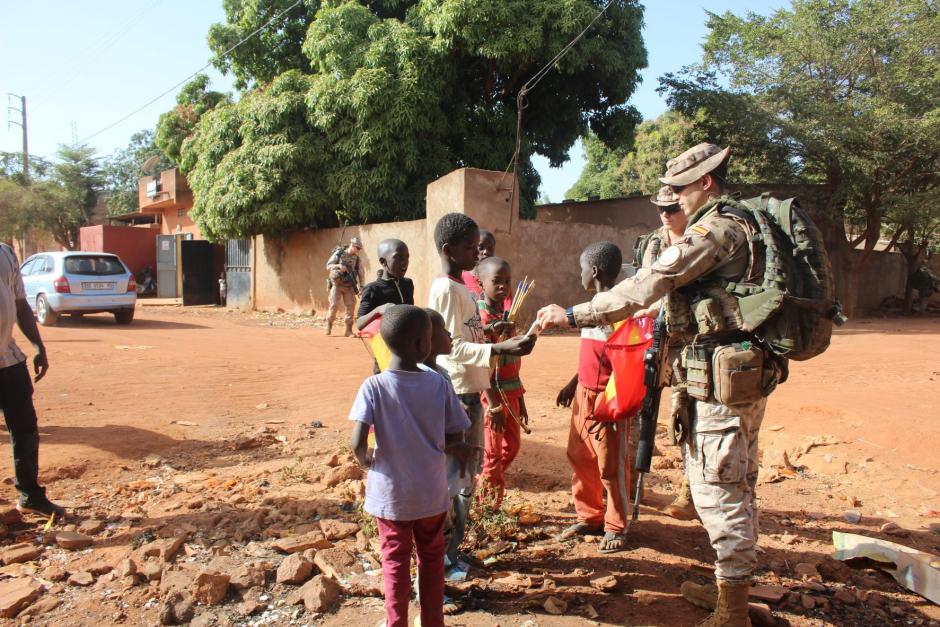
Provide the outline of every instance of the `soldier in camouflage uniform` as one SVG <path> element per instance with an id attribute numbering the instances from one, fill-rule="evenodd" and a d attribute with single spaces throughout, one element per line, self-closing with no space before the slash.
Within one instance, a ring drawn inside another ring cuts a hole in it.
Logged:
<path id="1" fill-rule="evenodd" d="M 657 207 L 662 226 L 650 233 L 637 239 L 634 249 L 634 266 L 638 269 L 651 266 L 656 262 L 663 251 L 676 242 L 684 235 L 688 222 L 688 216 L 680 209 L 678 197 L 668 185 L 662 187 L 657 194 L 651 197 L 651 203 Z M 672 445 L 678 444 L 676 434 L 681 431 L 681 425 L 688 423 L 687 414 L 688 400 L 681 369 L 676 367 L 679 363 L 683 338 L 675 334 L 670 337 L 668 345 L 668 354 L 662 376 L 663 383 L 671 387 L 671 406 L 670 411 L 672 426 L 669 431 Z M 663 509 L 663 513 L 679 520 L 691 520 L 697 517 L 693 504 L 688 480 L 684 474 L 675 500 Z M 648 315 L 655 317 L 658 311 L 660 303 L 649 309 L 637 312 L 634 316 Z"/>
<path id="2" fill-rule="evenodd" d="M 338 306 L 342 303 L 345 309 L 345 337 L 352 336 L 353 317 L 356 311 L 356 302 L 360 287 L 364 282 L 364 274 L 359 256 L 362 246 L 361 240 L 357 237 L 352 237 L 346 249 L 340 248 L 334 251 L 326 265 L 326 269 L 329 274 L 329 306 L 327 320 L 326 335 L 330 335 L 333 323 L 336 317 Z"/>
<path id="3" fill-rule="evenodd" d="M 694 504 L 717 554 L 716 564 L 717 591 L 685 581 L 682 593 L 689 599 L 716 609 L 700 626 L 749 626 L 748 599 L 751 577 L 757 562 L 756 549 L 758 522 L 755 494 L 758 465 L 758 435 L 766 405 L 766 396 L 782 375 L 778 362 L 751 336 L 740 330 L 741 316 L 735 300 L 722 289 L 714 288 L 718 281 L 747 282 L 762 274 L 765 259 L 753 259 L 748 228 L 737 216 L 716 207 L 696 219 L 683 236 L 661 252 L 657 261 L 608 291 L 596 295 L 593 300 L 567 309 L 551 304 L 538 312 L 541 328 L 594 326 L 615 323 L 664 298 L 669 332 L 684 338 L 683 357 L 680 366 L 690 398 L 688 424 L 682 426 L 686 469 Z M 724 195 L 729 150 L 710 144 L 700 144 L 669 161 L 662 182 L 672 187 L 685 214 L 691 217 L 711 199 Z M 756 367 L 744 366 L 736 385 L 723 387 L 722 400 L 717 400 L 718 388 L 710 364 L 729 353 L 753 355 Z M 717 321 L 720 331 L 710 331 Z"/>

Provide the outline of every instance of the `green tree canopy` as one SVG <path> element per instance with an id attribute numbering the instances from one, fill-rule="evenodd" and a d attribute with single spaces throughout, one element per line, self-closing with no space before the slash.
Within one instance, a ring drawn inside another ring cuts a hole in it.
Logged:
<path id="1" fill-rule="evenodd" d="M 282 233 L 309 226 L 335 224 L 337 220 L 364 221 L 411 218 L 421 215 L 426 184 L 454 168 L 465 166 L 504 170 L 515 149 L 516 95 L 521 86 L 592 20 L 603 3 L 593 0 L 387 0 L 368 3 L 335 0 L 303 3 L 263 31 L 269 39 L 252 38 L 218 65 L 234 73 L 240 86 L 253 88 L 236 104 L 223 102 L 204 115 L 181 145 L 180 162 L 195 192 L 194 217 L 210 238 Z M 520 169 L 522 205 L 529 208 L 536 198 L 539 180 L 529 158 L 536 152 L 560 166 L 576 138 L 590 130 L 607 143 L 629 142 L 639 114 L 627 104 L 647 59 L 640 34 L 642 9 L 635 0 L 616 0 L 603 17 L 526 99 Z M 220 53 L 292 4 L 284 0 L 226 0 L 227 24 L 212 27 L 209 44 Z M 159 141 L 159 145 L 173 158 L 172 150 Z"/>
<path id="2" fill-rule="evenodd" d="M 199 74 L 183 86 L 177 97 L 177 104 L 173 109 L 162 114 L 158 120 L 154 142 L 158 148 L 174 164 L 180 163 L 182 143 L 191 135 L 202 116 L 220 104 L 232 102 L 228 94 L 209 90 L 209 76 Z"/>
<path id="3" fill-rule="evenodd" d="M 849 279 L 841 288 L 848 308 L 854 307 L 859 266 L 869 259 L 881 234 L 888 196 L 919 194 L 937 186 L 940 157 L 940 61 L 937 50 L 937 34 L 940 30 L 940 8 L 930 0 L 794 0 L 792 6 L 765 16 L 749 13 L 745 16 L 710 14 L 702 64 L 660 79 L 671 105 L 687 115 L 716 141 L 733 145 L 736 159 L 777 162 L 789 168 L 798 180 L 828 186 L 830 198 L 821 222 L 834 255 L 838 256 Z M 848 252 L 861 241 L 866 247 L 860 263 Z M 859 224 L 861 236 L 853 240 L 845 235 Z"/>
<path id="4" fill-rule="evenodd" d="M 104 190 L 108 195 L 107 199 L 108 213 L 112 215 L 121 215 L 138 210 L 138 182 L 140 177 L 153 175 L 175 166 L 156 145 L 154 130 L 142 130 L 132 135 L 127 147 L 117 150 L 105 160 L 102 166 L 102 175 L 104 182 Z M 145 172 L 144 165 L 149 165 Z"/>

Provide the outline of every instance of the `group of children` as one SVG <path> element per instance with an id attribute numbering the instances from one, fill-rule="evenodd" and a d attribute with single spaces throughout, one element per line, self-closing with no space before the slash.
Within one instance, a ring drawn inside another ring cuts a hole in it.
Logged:
<path id="1" fill-rule="evenodd" d="M 392 356 L 386 369 L 363 382 L 349 416 L 354 423 L 352 446 L 359 464 L 369 469 L 364 510 L 376 517 L 382 552 L 387 627 L 406 626 L 411 591 L 410 561 L 413 544 L 417 552 L 418 592 L 422 627 L 443 625 L 444 566 L 470 560 L 459 552 L 478 479 L 482 483 L 481 495 L 489 495 L 498 507 L 503 497 L 506 470 L 519 452 L 521 427 L 529 421 L 520 377 L 521 357 L 532 351 L 537 335 L 517 334 L 507 316 L 512 300 L 510 265 L 495 255 L 495 238 L 464 214 L 450 213 L 439 219 L 434 234 L 443 272 L 430 285 L 428 309 L 414 307 L 414 285 L 405 276 L 408 265 L 408 246 L 399 240 L 385 240 L 379 244 L 380 278 L 365 286 L 356 324 L 360 330 L 381 315 L 380 332 Z M 604 357 L 603 342 L 612 330 L 596 329 L 583 336 L 578 375 L 557 395 L 559 405 L 574 405 L 567 454 L 574 470 L 573 491 L 579 521 L 562 535 L 606 532 L 600 550 L 610 552 L 625 548 L 627 465 L 625 461 L 629 422 L 607 423 L 598 429 L 590 428 L 594 400 L 610 375 L 610 366 Z M 621 254 L 615 245 L 606 242 L 590 245 L 581 256 L 583 285 L 589 292 L 610 289 L 620 270 Z M 369 449 L 369 430 L 374 432 L 375 449 Z"/>

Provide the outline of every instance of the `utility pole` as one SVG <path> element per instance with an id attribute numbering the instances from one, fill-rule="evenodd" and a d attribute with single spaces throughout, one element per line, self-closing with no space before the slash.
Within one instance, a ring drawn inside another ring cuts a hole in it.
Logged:
<path id="1" fill-rule="evenodd" d="M 23 173 L 25 184 L 29 183 L 28 139 L 27 118 L 26 97 L 8 93 L 8 98 L 17 98 L 21 101 L 19 110 L 14 106 L 8 104 L 8 111 L 18 111 L 21 115 L 21 123 L 11 119 L 8 120 L 8 130 L 10 124 L 16 124 L 21 126 L 22 132 L 22 147 Z"/>

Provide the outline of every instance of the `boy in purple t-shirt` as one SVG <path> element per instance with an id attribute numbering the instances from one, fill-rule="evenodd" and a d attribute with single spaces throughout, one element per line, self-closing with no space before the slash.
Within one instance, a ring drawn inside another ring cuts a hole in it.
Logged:
<path id="1" fill-rule="evenodd" d="M 386 310 L 379 330 L 392 355 L 388 368 L 380 374 L 370 377 L 362 384 L 348 417 L 355 422 L 352 438 L 353 450 L 360 465 L 369 470 L 366 487 L 365 510 L 376 517 L 382 550 L 382 564 L 385 593 L 386 623 L 388 627 L 406 626 L 411 589 L 410 562 L 412 541 L 416 548 L 422 626 L 443 627 L 444 561 L 444 523 L 449 504 L 445 452 L 469 460 L 469 448 L 462 440 L 462 433 L 471 426 L 467 415 L 448 381 L 437 373 L 421 370 L 418 365 L 431 351 L 431 320 L 422 309 L 408 305 L 396 305 Z M 375 449 L 368 450 L 369 427 L 374 427 Z"/>

